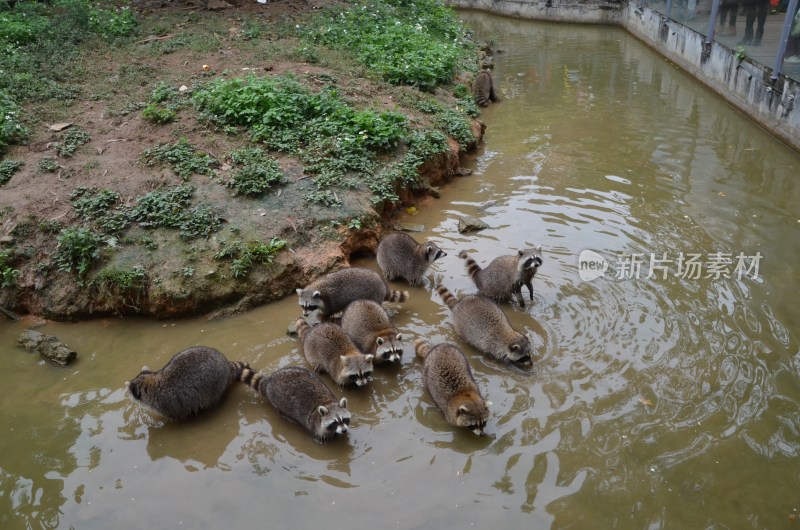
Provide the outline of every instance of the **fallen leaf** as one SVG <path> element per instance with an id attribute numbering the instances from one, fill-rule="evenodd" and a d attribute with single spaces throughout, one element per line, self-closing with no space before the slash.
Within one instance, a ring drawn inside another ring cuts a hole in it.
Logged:
<path id="1" fill-rule="evenodd" d="M 721 197 L 726 197 L 726 194 L 724 192 L 720 192 L 717 194 Z"/>
<path id="2" fill-rule="evenodd" d="M 653 405 L 652 401 L 646 398 L 640 397 L 638 402 L 647 406 L 653 406 Z"/>

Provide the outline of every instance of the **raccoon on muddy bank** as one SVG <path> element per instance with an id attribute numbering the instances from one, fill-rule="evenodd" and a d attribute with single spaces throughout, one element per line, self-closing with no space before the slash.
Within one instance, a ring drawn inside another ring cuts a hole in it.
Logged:
<path id="1" fill-rule="evenodd" d="M 445 286 L 439 286 L 436 290 L 452 313 L 456 331 L 460 338 L 478 350 L 501 362 L 509 362 L 521 368 L 530 368 L 532 364 L 532 348 L 527 337 L 513 328 L 508 319 L 497 304 L 490 299 L 482 295 L 467 295 L 458 300 L 454 296 Z"/>
<path id="2" fill-rule="evenodd" d="M 473 83 L 473 94 L 476 104 L 482 107 L 488 106 L 490 102 L 494 102 L 498 101 L 494 88 L 491 73 L 485 69 L 478 73 Z"/>
<path id="3" fill-rule="evenodd" d="M 418 338 L 414 343 L 417 356 L 424 360 L 422 372 L 423 382 L 437 406 L 451 425 L 468 428 L 478 435 L 485 435 L 484 430 L 489 416 L 488 403 L 481 395 L 465 356 L 454 344 L 442 343 L 433 346 Z"/>
<path id="4" fill-rule="evenodd" d="M 457 255 L 464 260 L 468 275 L 472 278 L 480 293 L 499 302 L 509 302 L 513 296 L 521 307 L 525 307 L 522 291 L 522 285 L 527 287 L 531 300 L 533 300 L 533 293 L 532 282 L 539 268 L 543 262 L 541 254 L 541 244 L 535 248 L 526 250 L 519 250 L 516 255 L 499 256 L 483 269 L 463 250 Z"/>
<path id="5" fill-rule="evenodd" d="M 373 364 L 374 355 L 365 355 L 358 350 L 339 325 L 325 322 L 312 326 L 303 318 L 298 318 L 296 322 L 297 333 L 300 339 L 304 356 L 315 372 L 327 372 L 340 388 L 349 385 L 364 386 L 372 380 Z"/>
<path id="6" fill-rule="evenodd" d="M 303 367 L 289 367 L 278 369 L 269 376 L 248 368 L 243 369 L 240 380 L 252 388 L 277 410 L 282 416 L 303 426 L 310 432 L 317 443 L 324 443 L 336 437 L 347 433 L 351 419 L 351 414 L 347 407 L 347 399 L 343 398 L 337 402 L 335 396 L 317 375 Z"/>
<path id="7" fill-rule="evenodd" d="M 366 354 L 374 355 L 373 364 L 390 363 L 400 363 L 403 351 L 402 336 L 397 331 L 384 308 L 379 304 L 371 300 L 356 300 L 348 305 L 342 314 L 341 327 L 359 350 Z"/>
<path id="8" fill-rule="evenodd" d="M 404 232 L 394 231 L 384 236 L 379 243 L 376 255 L 378 264 L 387 280 L 404 279 L 412 286 L 416 286 L 420 284 L 425 273 L 433 262 L 447 255 L 434 242 L 419 243 L 412 237 Z"/>
<path id="9" fill-rule="evenodd" d="M 351 267 L 326 274 L 302 289 L 296 289 L 300 305 L 303 309 L 303 315 L 307 316 L 315 310 L 319 310 L 320 319 L 324 320 L 341 311 L 351 302 L 358 299 L 368 299 L 380 303 L 385 301 L 392 302 L 405 302 L 409 297 L 408 291 L 398 291 L 389 289 L 384 279 L 376 272 L 367 268 Z"/>
<path id="10" fill-rule="evenodd" d="M 177 353 L 160 370 L 153 372 L 146 367 L 133 379 L 124 383 L 133 401 L 170 419 L 181 420 L 217 404 L 232 382 L 240 380 L 243 370 L 249 368 L 247 364 L 239 361 L 231 362 L 220 352 L 212 347 L 196 346 Z"/>

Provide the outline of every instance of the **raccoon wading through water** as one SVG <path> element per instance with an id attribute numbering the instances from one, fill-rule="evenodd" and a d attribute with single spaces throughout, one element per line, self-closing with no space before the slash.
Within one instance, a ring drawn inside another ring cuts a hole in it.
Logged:
<path id="1" fill-rule="evenodd" d="M 348 305 L 342 314 L 341 327 L 354 344 L 364 353 L 374 355 L 373 363 L 377 364 L 384 363 L 400 363 L 403 351 L 402 338 L 390 320 L 386 310 L 379 304 L 370 300 L 356 300 Z"/>
<path id="2" fill-rule="evenodd" d="M 395 231 L 388 234 L 381 239 L 377 249 L 377 262 L 387 280 L 404 279 L 412 286 L 419 285 L 425 273 L 434 261 L 447 255 L 434 242 L 419 243 L 409 235 L 403 232 Z"/>
<path id="3" fill-rule="evenodd" d="M 300 339 L 304 356 L 315 371 L 328 373 L 338 386 L 355 385 L 359 387 L 364 386 L 372 380 L 373 364 L 374 355 L 365 355 L 358 350 L 339 325 L 323 322 L 312 327 L 304 319 L 300 318 L 296 322 L 297 333 Z"/>
<path id="4" fill-rule="evenodd" d="M 436 290 L 452 313 L 456 331 L 460 338 L 478 350 L 502 362 L 511 362 L 522 368 L 529 368 L 532 363 L 532 354 L 530 342 L 527 337 L 513 328 L 508 319 L 497 304 L 490 299 L 482 295 L 466 295 L 458 301 L 446 287 L 440 285 Z"/>
<path id="5" fill-rule="evenodd" d="M 482 70 L 476 77 L 473 83 L 473 94 L 476 104 L 482 107 L 488 106 L 490 102 L 495 102 L 498 100 L 494 88 L 491 73 L 487 70 Z"/>
<path id="6" fill-rule="evenodd" d="M 303 426 L 312 434 L 315 442 L 324 443 L 333 438 L 347 433 L 351 419 L 351 414 L 347 407 L 347 398 L 342 398 L 338 402 L 331 391 L 316 374 L 302 367 L 286 367 L 275 371 L 269 376 L 248 368 L 243 369 L 240 380 L 255 390 L 284 417 Z"/>
<path id="7" fill-rule="evenodd" d="M 237 361 L 231 362 L 219 351 L 211 347 L 195 346 L 175 354 L 165 366 L 155 372 L 144 367 L 138 376 L 125 384 L 130 395 L 134 401 L 162 415 L 174 420 L 181 420 L 217 404 L 232 383 L 239 380 L 243 370 L 249 368 L 246 363 Z"/>
<path id="8" fill-rule="evenodd" d="M 483 435 L 489 415 L 488 407 L 489 403 L 483 399 L 475 381 L 465 355 L 453 344 L 443 343 L 433 346 L 418 338 L 414 343 L 417 356 L 424 360 L 422 372 L 423 382 L 437 406 L 443 413 L 450 424 L 459 427 L 467 427 L 476 434 Z"/>
<path id="9" fill-rule="evenodd" d="M 467 272 L 476 285 L 480 293 L 499 302 L 509 301 L 513 296 L 521 307 L 525 307 L 522 291 L 522 285 L 527 287 L 531 300 L 533 300 L 533 293 L 532 282 L 542 263 L 541 245 L 533 249 L 519 250 L 517 254 L 497 257 L 485 268 L 481 268 L 474 259 L 469 256 L 467 252 L 462 250 L 457 256 L 465 260 Z"/>
<path id="10" fill-rule="evenodd" d="M 324 320 L 341 311 L 351 302 L 358 299 L 368 299 L 380 303 L 385 301 L 392 302 L 405 302 L 409 296 L 408 291 L 398 291 L 389 289 L 384 279 L 376 272 L 367 268 L 352 267 L 330 273 L 323 276 L 302 289 L 296 290 L 305 317 L 315 310 L 319 310 L 320 318 Z"/>

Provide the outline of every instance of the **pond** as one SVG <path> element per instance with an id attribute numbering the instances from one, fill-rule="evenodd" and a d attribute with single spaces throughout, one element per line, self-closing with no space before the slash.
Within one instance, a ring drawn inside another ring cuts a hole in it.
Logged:
<path id="1" fill-rule="evenodd" d="M 0 323 L 0 344 L 8 362 L 1 375 L 0 522 L 4 528 L 128 528 L 315 527 L 483 528 L 499 524 L 509 528 L 778 528 L 793 519 L 800 504 L 800 354 L 798 347 L 800 276 L 800 157 L 650 49 L 619 28 L 541 23 L 462 12 L 478 39 L 496 42 L 494 77 L 501 100 L 481 113 L 488 127 L 484 146 L 467 164 L 474 172 L 442 188 L 440 197 L 401 221 L 426 227 L 416 238 L 433 240 L 447 252 L 421 287 L 391 286 L 411 291 L 409 302 L 390 306 L 394 321 L 407 338 L 402 366 L 376 370 L 375 381 L 362 390 L 333 391 L 348 398 L 354 422 L 347 438 L 318 446 L 300 426 L 287 422 L 243 384 L 232 388 L 219 407 L 185 423 L 168 423 L 131 403 L 123 387 L 144 366 L 159 368 L 177 351 L 202 343 L 265 372 L 305 362 L 287 327 L 301 313 L 295 296 L 228 319 L 166 321 L 108 318 L 82 323 L 49 323 L 39 330 L 56 336 L 79 352 L 78 362 L 61 370 L 14 345 L 27 323 Z M 502 306 L 514 325 L 528 334 L 538 353 L 530 373 L 497 364 L 462 344 L 482 393 L 492 402 L 487 437 L 449 427 L 422 386 L 421 365 L 413 356 L 412 338 L 457 342 L 449 311 L 431 286 L 441 282 L 457 295 L 475 292 L 458 252 L 465 248 L 480 263 L 541 243 L 544 263 L 535 279 L 533 304 Z M 456 222 L 463 214 L 481 218 L 491 228 L 460 235 Z M 353 263 L 378 270 L 373 256 L 361 256 Z"/>

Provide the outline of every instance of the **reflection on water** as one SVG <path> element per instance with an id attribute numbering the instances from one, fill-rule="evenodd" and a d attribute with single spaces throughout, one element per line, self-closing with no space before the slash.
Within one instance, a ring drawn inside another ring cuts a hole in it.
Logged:
<path id="1" fill-rule="evenodd" d="M 487 438 L 452 429 L 424 391 L 411 338 L 456 341 L 448 310 L 427 283 L 411 290 L 409 302 L 392 307 L 393 319 L 407 338 L 402 366 L 376 370 L 374 383 L 361 391 L 345 391 L 355 418 L 348 438 L 323 446 L 314 444 L 305 429 L 284 420 L 244 385 L 232 388 L 219 407 L 183 424 L 166 423 L 130 403 L 122 384 L 146 365 L 161 366 L 176 352 L 195 344 L 211 346 L 266 372 L 305 361 L 285 328 L 301 311 L 292 298 L 225 320 L 162 322 L 108 319 L 78 324 L 48 324 L 44 329 L 80 352 L 79 362 L 66 369 L 51 367 L 13 344 L 26 323 L 0 323 L 0 341 L 6 353 L 0 409 L 4 434 L 0 439 L 0 521 L 4 528 L 218 527 L 328 525 L 368 528 L 379 522 L 410 528 L 453 528 L 471 526 L 614 528 L 781 527 L 799 506 L 800 408 L 798 322 L 800 195 L 796 181 L 800 159 L 668 63 L 619 29 L 534 23 L 463 12 L 479 38 L 494 38 L 499 49 L 494 76 L 503 100 L 482 113 L 489 130 L 471 176 L 456 179 L 433 204 L 411 220 L 448 253 L 431 274 L 456 294 L 475 290 L 457 250 L 467 249 L 482 266 L 495 256 L 542 243 L 545 263 L 534 281 L 534 303 L 527 309 L 503 306 L 514 326 L 528 333 L 538 353 L 533 374 L 507 369 L 465 347 L 480 388 L 493 404 Z M 758 275 L 715 275 L 707 268 L 696 278 L 679 275 L 679 255 L 722 255 L 738 255 L 762 255 Z M 605 276 L 584 283 L 578 275 L 578 253 L 593 249 L 610 263 Z M 481 216 L 492 229 L 464 235 L 456 231 L 458 215 Z M 633 254 L 642 257 L 640 273 L 617 274 Z M 665 260 L 649 279 L 651 255 Z M 357 264 L 375 268 L 374 258 L 364 257 Z"/>

